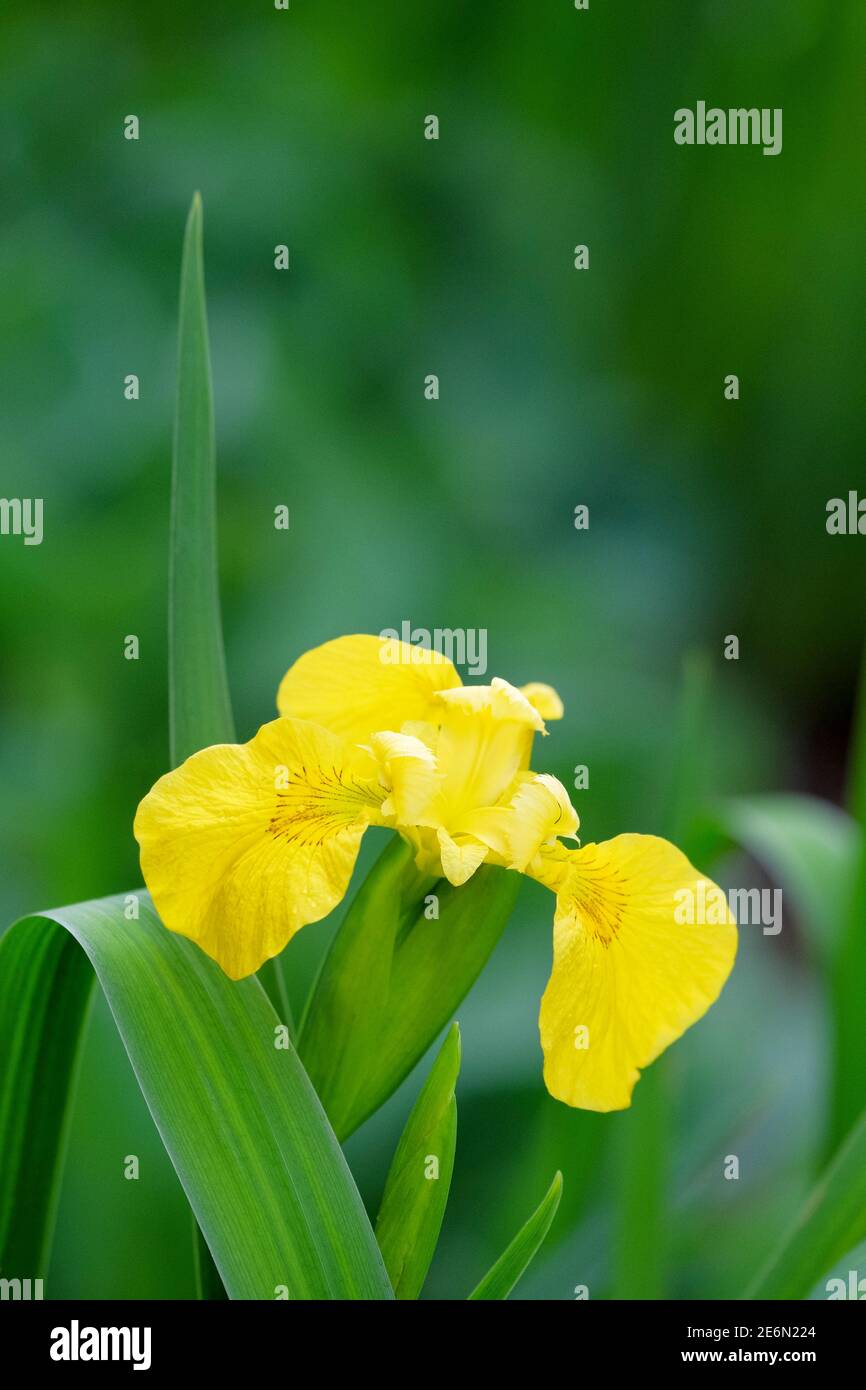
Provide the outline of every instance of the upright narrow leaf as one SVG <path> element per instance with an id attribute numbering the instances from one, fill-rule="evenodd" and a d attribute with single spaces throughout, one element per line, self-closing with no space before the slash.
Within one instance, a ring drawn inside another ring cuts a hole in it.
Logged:
<path id="1" fill-rule="evenodd" d="M 230 1296 L 239 1299 L 388 1299 L 392 1294 L 374 1234 L 337 1141 L 294 1050 L 279 1030 L 278 1018 L 256 978 L 233 984 L 193 943 L 162 928 L 147 895 L 140 894 L 140 920 L 126 921 L 123 896 L 88 903 L 21 920 L 2 938 L 0 972 L 4 993 L 20 1002 L 14 1014 L 22 1038 L 31 1038 L 28 1065 L 11 1068 L 2 1103 L 15 1154 L 23 1151 L 14 1116 L 26 1114 L 27 1169 L 12 1161 L 23 1216 L 9 1223 L 5 1175 L 3 1277 L 13 1273 L 4 1256 L 10 1248 L 23 1278 L 38 1273 L 45 1220 L 27 1222 L 30 1202 L 39 1205 L 45 1166 L 40 1159 L 39 1137 L 56 1150 L 53 1088 L 41 1085 L 60 1058 L 61 1017 L 45 1027 L 45 1000 L 66 998 L 61 988 L 72 958 L 65 944 L 72 937 L 87 955 L 107 999 L 139 1085 Z M 13 1011 L 3 1010 L 4 1029 Z"/>
<path id="2" fill-rule="evenodd" d="M 183 246 L 180 287 L 176 408 L 173 456 L 169 582 L 169 724 L 171 765 L 176 766 L 202 747 L 236 740 L 226 671 L 220 609 L 217 554 L 215 429 L 203 259 L 203 216 L 200 195 L 195 195 L 188 215 Z M 195 1236 L 196 1271 L 200 1292 L 206 1299 L 223 1295 L 206 1250 Z M 263 974 L 262 981 L 283 1022 L 290 1025 L 280 963 L 274 960 Z"/>
<path id="3" fill-rule="evenodd" d="M 235 735 L 226 673 L 221 623 L 217 567 L 214 415 L 205 295 L 201 198 L 196 193 L 187 220 L 181 268 L 177 390 L 172 487 L 169 625 L 169 688 L 171 762 L 174 767 L 197 750 L 208 745 L 234 741 Z"/>
<path id="4" fill-rule="evenodd" d="M 562 1174 L 557 1172 L 549 1189 L 538 1208 L 521 1229 L 487 1274 L 468 1297 L 472 1300 L 501 1300 L 507 1298 L 531 1262 L 544 1240 L 556 1214 L 562 1192 Z"/>
<path id="5" fill-rule="evenodd" d="M 457 1024 L 453 1024 L 410 1115 L 391 1164 L 376 1225 L 376 1237 L 397 1299 L 416 1299 L 420 1293 L 436 1247 L 450 1189 L 456 1141 L 457 1117 L 455 1089 L 460 1063 L 460 1037 Z"/>
<path id="6" fill-rule="evenodd" d="M 175 767 L 201 748 L 211 744 L 234 741 L 235 735 L 225 664 L 219 597 L 216 527 L 216 472 L 214 415 L 203 262 L 203 216 L 200 195 L 195 195 L 188 215 L 183 246 L 180 287 L 176 409 L 173 449 L 169 583 L 169 728 L 171 765 Z M 218 1298 L 224 1295 L 207 1250 L 196 1227 L 193 1235 L 197 1287 L 202 1298 Z"/>

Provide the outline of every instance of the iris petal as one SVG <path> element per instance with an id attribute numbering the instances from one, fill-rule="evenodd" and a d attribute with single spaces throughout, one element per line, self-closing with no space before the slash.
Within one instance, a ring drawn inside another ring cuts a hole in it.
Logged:
<path id="1" fill-rule="evenodd" d="M 318 723 L 351 742 L 367 743 L 374 733 L 384 730 L 401 730 L 405 722 L 436 720 L 434 697 L 440 691 L 461 686 L 460 679 L 452 663 L 438 652 L 370 635 L 351 635 L 332 640 L 302 655 L 283 677 L 276 700 L 280 714 Z"/>
<path id="2" fill-rule="evenodd" d="M 610 841 L 539 857 L 529 871 L 557 891 L 552 974 L 541 1003 L 540 1028 L 546 1086 L 551 1094 L 570 1105 L 604 1112 L 628 1107 L 639 1072 L 698 1020 L 717 998 L 733 966 L 737 943 L 736 925 L 720 890 L 714 890 L 722 906 L 717 921 L 686 924 L 679 909 L 685 896 L 700 900 L 715 886 L 702 879 L 683 854 L 667 841 L 652 836 L 622 835 Z"/>
<path id="3" fill-rule="evenodd" d="M 300 927 L 326 916 L 346 893 L 364 829 L 381 820 L 382 791 L 372 757 L 344 743 L 324 728 L 299 720 L 279 719 L 263 726 L 247 745 L 218 745 L 201 751 L 160 779 L 140 804 L 135 823 L 143 875 L 165 926 L 196 941 L 234 980 L 250 974 L 282 949 Z"/>

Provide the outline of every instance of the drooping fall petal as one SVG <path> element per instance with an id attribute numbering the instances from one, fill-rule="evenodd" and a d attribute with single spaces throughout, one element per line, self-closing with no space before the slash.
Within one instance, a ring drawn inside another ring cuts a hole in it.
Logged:
<path id="1" fill-rule="evenodd" d="M 736 924 L 720 889 L 701 877 L 681 852 L 662 838 L 623 834 L 609 841 L 566 852 L 561 846 L 545 863 L 542 853 L 529 870 L 557 892 L 552 973 L 541 1003 L 540 1028 L 546 1086 L 551 1094 L 570 1105 L 604 1112 L 627 1107 L 640 1071 L 698 1020 L 717 998 L 733 966 L 737 942 Z M 699 911 L 683 910 L 690 901 Z"/>
<path id="2" fill-rule="evenodd" d="M 247 745 L 217 745 L 198 752 L 158 781 L 139 806 L 134 829 L 140 847 L 142 873 L 165 926 L 196 941 L 234 980 L 250 974 L 282 949 L 300 927 L 326 916 L 345 895 L 365 828 L 381 818 L 382 790 L 372 758 L 316 725 L 295 719 L 278 719 L 264 726 Z"/>

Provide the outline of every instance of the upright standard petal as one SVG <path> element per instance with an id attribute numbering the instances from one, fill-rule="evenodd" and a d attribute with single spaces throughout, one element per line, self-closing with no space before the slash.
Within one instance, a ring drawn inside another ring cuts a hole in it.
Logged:
<path id="1" fill-rule="evenodd" d="M 541 1003 L 540 1028 L 546 1086 L 552 1095 L 570 1105 L 598 1111 L 627 1108 L 640 1071 L 698 1020 L 717 998 L 733 966 L 737 943 L 736 924 L 721 890 L 702 878 L 674 845 L 653 836 L 625 835 L 578 850 L 541 851 L 529 871 L 557 893 L 552 974 Z"/>
<path id="2" fill-rule="evenodd" d="M 462 687 L 443 691 L 437 697 L 441 727 L 436 747 L 437 763 L 444 776 L 444 783 L 437 810 L 442 824 L 455 827 L 465 815 L 478 808 L 495 806 L 509 790 L 518 774 L 528 768 L 534 734 L 544 732 L 544 720 L 520 691 L 501 678 L 494 678 L 490 685 Z"/>
<path id="3" fill-rule="evenodd" d="M 261 728 L 249 744 L 207 747 L 161 778 L 139 805 L 135 825 L 144 878 L 165 927 L 196 941 L 234 980 L 248 975 L 281 950 L 301 926 L 326 916 L 345 895 L 364 830 L 380 817 L 384 794 L 371 756 L 309 722 L 279 718 Z"/>
<path id="4" fill-rule="evenodd" d="M 436 717 L 435 697 L 437 692 L 461 686 L 460 678 L 452 663 L 438 652 L 370 635 L 351 635 L 332 640 L 302 655 L 285 674 L 278 690 L 277 703 L 280 714 L 312 721 L 353 742 L 367 742 L 372 734 L 385 730 L 401 731 L 406 721 L 428 721 Z"/>

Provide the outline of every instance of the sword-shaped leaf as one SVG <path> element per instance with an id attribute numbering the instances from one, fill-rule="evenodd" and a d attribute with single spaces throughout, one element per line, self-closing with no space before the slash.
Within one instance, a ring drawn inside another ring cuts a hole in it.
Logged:
<path id="1" fill-rule="evenodd" d="M 501 1300 L 507 1298 L 531 1262 L 544 1240 L 556 1214 L 562 1191 L 562 1174 L 557 1172 L 542 1202 L 489 1271 L 469 1296 L 469 1300 Z"/>
<path id="2" fill-rule="evenodd" d="M 105 994 L 140 1087 L 230 1296 L 239 1299 L 388 1299 L 392 1293 L 371 1226 L 333 1131 L 265 992 L 255 977 L 233 984 L 192 942 L 164 930 L 145 893 L 76 905 L 21 920 L 0 941 L 0 1046 L 4 1064 L 0 1084 L 0 1263 L 5 1278 L 39 1275 L 53 1208 L 52 1186 L 80 1023 L 90 985 L 70 940 L 82 947 Z M 127 920 L 124 909 L 138 896 L 139 920 Z"/>
<path id="3" fill-rule="evenodd" d="M 376 1225 L 376 1237 L 397 1299 L 417 1299 L 420 1293 L 436 1247 L 448 1197 L 453 1169 L 457 1124 L 455 1088 L 460 1065 L 460 1035 L 457 1024 L 453 1024 L 408 1119 L 391 1164 Z"/>

